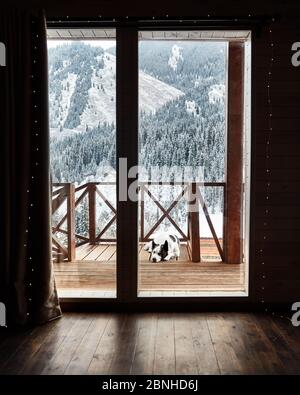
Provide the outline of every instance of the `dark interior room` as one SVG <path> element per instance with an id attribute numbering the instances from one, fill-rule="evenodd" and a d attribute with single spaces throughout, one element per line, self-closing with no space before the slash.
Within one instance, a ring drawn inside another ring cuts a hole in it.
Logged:
<path id="1" fill-rule="evenodd" d="M 0 306 L 0 374 L 24 376 L 77 375 L 101 376 L 102 389 L 133 390 L 139 381 L 120 382 L 117 375 L 144 378 L 162 376 L 155 389 L 167 389 L 163 376 L 191 376 L 191 385 L 198 389 L 197 375 L 300 375 L 300 4 L 294 0 L 260 1 L 155 0 L 149 1 L 88 0 L 84 2 L 64 0 L 2 2 L 0 8 L 1 215 Z"/>

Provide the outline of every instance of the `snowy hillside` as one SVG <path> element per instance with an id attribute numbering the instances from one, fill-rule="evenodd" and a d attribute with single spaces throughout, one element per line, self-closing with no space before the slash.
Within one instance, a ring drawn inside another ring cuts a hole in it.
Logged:
<path id="1" fill-rule="evenodd" d="M 139 73 L 139 103 L 140 109 L 146 113 L 154 113 L 160 108 L 170 101 L 174 101 L 185 94 L 183 92 L 155 78 L 141 71 Z"/>
<path id="2" fill-rule="evenodd" d="M 141 110 L 139 120 L 139 163 L 145 170 L 138 175 L 142 181 L 194 181 L 201 167 L 201 181 L 216 182 L 224 181 L 226 128 L 226 43 L 209 42 L 144 41 L 139 43 L 139 105 Z M 51 141 L 50 145 L 52 178 L 54 182 L 72 182 L 78 185 L 91 181 L 116 181 L 116 132 L 115 121 L 116 59 L 113 51 L 87 45 L 82 42 L 77 42 L 69 45 L 63 45 L 49 50 L 49 84 Z M 202 192 L 216 229 L 217 235 L 222 236 L 223 188 L 206 187 Z M 177 189 L 158 186 L 152 191 L 164 207 L 168 207 L 180 193 Z M 76 216 L 76 232 L 83 235 L 88 231 L 88 205 L 86 201 Z M 145 205 L 145 224 L 148 229 L 162 215 L 157 206 L 148 199 Z M 187 212 L 183 203 L 177 205 L 170 214 L 182 229 L 186 229 Z M 97 207 L 97 224 L 108 223 L 110 212 L 104 205 Z M 200 214 L 201 236 L 211 236 L 204 216 Z M 115 205 L 116 193 L 115 186 L 108 186 L 104 192 Z M 161 226 L 170 226 L 167 220 L 162 222 Z M 182 170 L 191 168 L 189 172 Z"/>
<path id="3" fill-rule="evenodd" d="M 67 131 L 85 131 L 104 123 L 115 124 L 116 114 L 116 60 L 115 56 L 105 51 L 96 52 L 87 50 L 89 46 L 85 45 L 85 58 L 81 59 L 78 67 L 79 60 L 77 56 L 71 58 L 67 51 L 63 52 L 59 63 L 56 63 L 56 58 L 50 56 L 49 62 L 50 78 L 50 91 L 49 95 L 50 107 L 50 125 L 51 131 L 57 138 L 57 131 L 67 135 Z M 140 71 L 139 76 L 139 100 L 140 110 L 146 113 L 154 113 L 160 108 L 170 101 L 174 101 L 185 94 L 183 92 L 151 76 L 144 72 Z M 59 92 L 57 90 L 57 83 L 61 88 Z M 82 73 L 86 76 L 83 82 Z M 80 115 L 78 112 L 80 105 Z"/>

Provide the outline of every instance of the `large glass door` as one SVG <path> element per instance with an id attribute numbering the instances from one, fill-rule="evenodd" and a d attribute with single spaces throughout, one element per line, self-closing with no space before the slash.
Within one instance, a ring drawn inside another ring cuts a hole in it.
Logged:
<path id="1" fill-rule="evenodd" d="M 116 29 L 49 29 L 48 33 L 51 165 L 53 188 L 53 228 L 52 232 L 54 269 L 60 297 L 117 298 L 123 302 L 137 302 L 137 298 L 158 297 L 247 296 L 250 171 L 250 94 L 251 36 L 249 31 L 187 31 L 139 31 L 133 26 L 121 26 Z"/>

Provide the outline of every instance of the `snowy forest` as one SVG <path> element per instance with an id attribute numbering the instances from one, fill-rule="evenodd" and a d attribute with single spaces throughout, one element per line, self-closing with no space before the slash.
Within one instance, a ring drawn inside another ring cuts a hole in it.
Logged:
<path id="1" fill-rule="evenodd" d="M 226 99 L 226 43 L 219 42 L 173 41 L 139 41 L 139 164 L 145 169 L 140 175 L 141 181 L 199 181 L 220 182 L 224 181 Z M 115 47 L 103 49 L 100 41 L 98 46 L 92 46 L 81 41 L 74 41 L 67 44 L 62 44 L 48 49 L 49 75 L 50 130 L 51 169 L 53 182 L 74 182 L 77 186 L 90 181 L 115 181 L 116 159 L 115 99 L 116 91 L 116 70 Z M 222 235 L 222 213 L 223 207 L 222 188 L 207 187 L 202 191 L 220 238 Z M 152 186 L 151 190 L 164 207 L 168 207 L 179 193 L 179 187 Z M 76 213 L 76 232 L 85 236 L 88 230 L 87 201 L 83 201 Z M 159 209 L 147 199 L 145 205 L 145 221 L 148 228 L 160 217 Z M 109 208 L 99 201 L 97 207 L 97 220 L 98 230 L 102 229 L 111 216 Z M 171 213 L 174 220 L 180 224 L 183 230 L 186 228 L 186 206 L 183 200 Z M 103 194 L 110 197 L 110 201 L 115 205 L 115 186 L 108 186 L 103 189 Z M 105 236 L 114 237 L 115 226 L 110 228 Z M 202 170 L 202 176 L 199 180 L 199 166 Z M 164 221 L 160 227 L 170 226 Z"/>

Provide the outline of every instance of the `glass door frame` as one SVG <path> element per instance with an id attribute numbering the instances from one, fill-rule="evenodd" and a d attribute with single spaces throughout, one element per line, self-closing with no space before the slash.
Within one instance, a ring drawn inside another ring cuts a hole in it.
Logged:
<path id="1" fill-rule="evenodd" d="M 138 220 L 139 202 L 124 198 L 123 181 L 121 183 L 122 171 L 119 167 L 121 158 L 127 158 L 127 169 L 138 166 L 138 136 L 139 132 L 138 79 L 138 37 L 139 31 L 148 30 L 184 30 L 188 31 L 215 30 L 226 30 L 230 31 L 239 30 L 249 30 L 252 34 L 256 27 L 253 21 L 242 25 L 231 23 L 223 24 L 219 21 L 215 21 L 208 25 L 205 22 L 196 26 L 187 21 L 184 26 L 177 21 L 173 21 L 171 25 L 166 23 L 145 24 L 136 22 L 127 24 L 123 22 L 119 24 L 108 22 L 103 24 L 96 22 L 89 24 L 81 20 L 75 23 L 75 27 L 87 28 L 95 26 L 100 28 L 105 27 L 116 29 L 116 143 L 117 183 L 117 254 L 116 265 L 117 295 L 115 299 L 99 298 L 82 300 L 81 298 L 69 298 L 63 302 L 75 303 L 80 302 L 83 306 L 96 303 L 112 305 L 121 303 L 121 305 L 138 305 L 142 304 L 155 305 L 158 301 L 160 306 L 173 306 L 179 302 L 197 304 L 201 301 L 205 303 L 212 299 L 210 296 L 205 297 L 201 296 L 189 297 L 176 296 L 170 297 L 138 297 L 138 247 L 139 243 Z M 70 27 L 68 19 L 62 22 L 53 20 L 48 24 L 48 28 L 61 27 Z M 127 185 L 138 182 L 138 173 L 130 177 L 126 176 Z M 229 298 L 238 302 L 245 302 L 245 297 L 234 296 Z M 213 298 L 214 302 L 223 302 L 229 299 L 221 296 Z M 247 249 L 252 239 L 250 233 L 250 224 L 249 229 Z M 252 130 L 252 119 L 250 125 L 249 139 L 251 140 Z M 247 215 L 250 222 L 250 211 Z M 251 44 L 255 40 L 251 36 Z M 249 186 L 249 201 L 251 196 Z M 251 108 L 253 99 L 249 103 Z M 250 169 L 249 174 L 254 170 Z M 253 62 L 251 57 L 251 67 Z"/>

